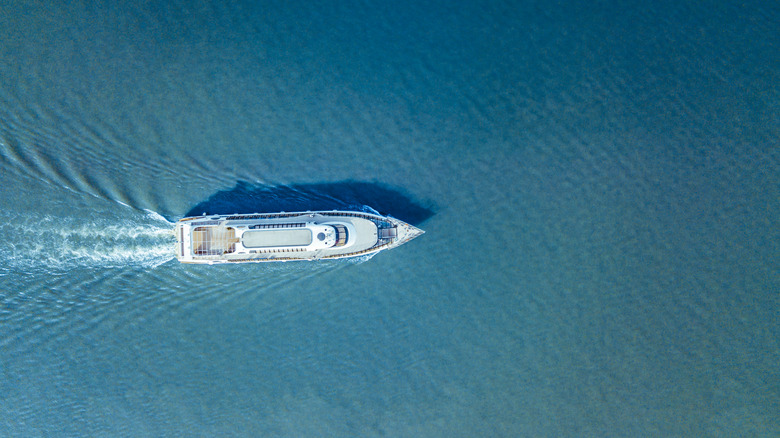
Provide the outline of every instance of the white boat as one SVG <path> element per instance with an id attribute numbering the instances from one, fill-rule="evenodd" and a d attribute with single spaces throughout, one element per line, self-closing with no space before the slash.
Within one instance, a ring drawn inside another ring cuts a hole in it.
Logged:
<path id="1" fill-rule="evenodd" d="M 196 217 L 185 217 L 177 222 L 175 232 L 177 239 L 176 255 L 179 262 L 205 264 L 333 259 L 363 256 L 396 247 L 422 234 L 422 230 L 395 218 L 362 212 L 346 211 L 311 211 L 307 212 L 218 215 L 207 215 Z"/>

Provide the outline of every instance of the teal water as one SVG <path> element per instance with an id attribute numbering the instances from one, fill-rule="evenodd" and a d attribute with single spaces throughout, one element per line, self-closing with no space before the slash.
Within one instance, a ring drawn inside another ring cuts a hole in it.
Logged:
<path id="1" fill-rule="evenodd" d="M 776 436 L 780 434 L 779 224 L 780 202 L 778 7 L 770 2 L 657 2 L 637 6 L 616 2 L 303 2 L 70 2 L 67 6 L 11 1 L 0 12 L 0 243 L 0 436 Z M 173 260 L 172 222 L 202 207 L 274 205 L 286 202 L 369 206 L 402 219 L 416 219 L 426 235 L 368 260 L 247 266 L 184 266 Z"/>

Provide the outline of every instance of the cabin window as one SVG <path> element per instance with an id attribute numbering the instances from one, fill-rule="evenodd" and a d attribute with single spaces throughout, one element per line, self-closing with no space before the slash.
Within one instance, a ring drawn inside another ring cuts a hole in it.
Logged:
<path id="1" fill-rule="evenodd" d="M 334 247 L 340 247 L 345 245 L 347 241 L 348 237 L 348 233 L 346 227 L 342 225 L 335 225 L 334 227 L 337 233 L 336 243 L 335 243 Z"/>

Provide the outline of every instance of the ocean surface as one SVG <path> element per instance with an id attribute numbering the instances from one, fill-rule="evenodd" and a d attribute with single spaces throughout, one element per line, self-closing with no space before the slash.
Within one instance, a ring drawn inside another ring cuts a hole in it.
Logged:
<path id="1" fill-rule="evenodd" d="M 571 436 L 780 436 L 780 52 L 780 5 L 765 1 L 442 1 L 46 2 L 9 0 L 0 9 L 0 383 L 0 436 L 386 436 L 390 437 Z M 269 210 L 291 205 L 369 208 L 415 223 L 427 233 L 399 248 L 360 260 L 221 266 L 182 266 L 174 258 L 173 222 L 201 210 Z"/>

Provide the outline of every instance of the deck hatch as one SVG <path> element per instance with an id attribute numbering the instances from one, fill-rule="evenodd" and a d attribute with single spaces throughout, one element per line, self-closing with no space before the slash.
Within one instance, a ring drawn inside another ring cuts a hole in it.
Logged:
<path id="1" fill-rule="evenodd" d="M 249 248 L 295 247 L 296 246 L 309 246 L 312 242 L 312 232 L 307 228 L 289 228 L 287 229 L 269 229 L 249 230 L 243 233 L 241 242 L 244 247 Z"/>

